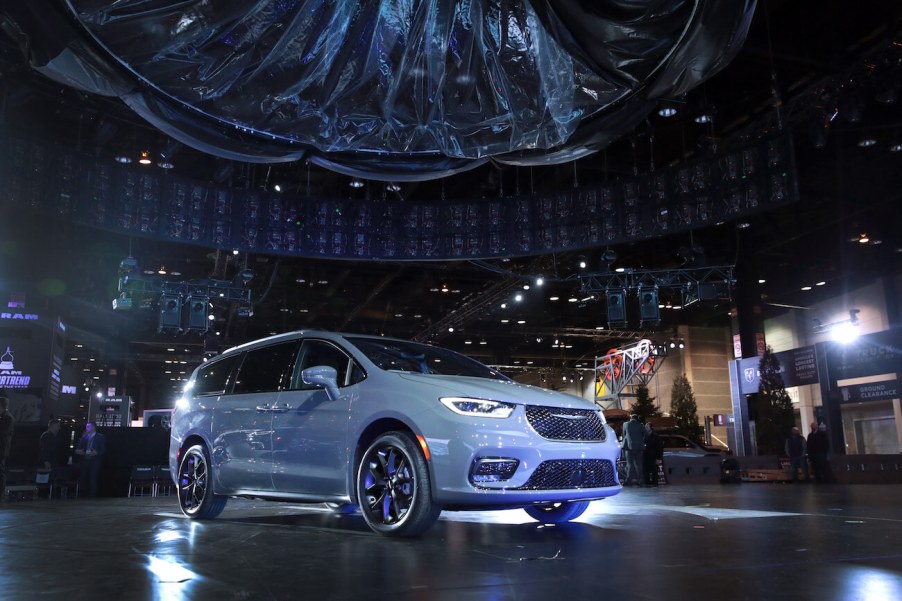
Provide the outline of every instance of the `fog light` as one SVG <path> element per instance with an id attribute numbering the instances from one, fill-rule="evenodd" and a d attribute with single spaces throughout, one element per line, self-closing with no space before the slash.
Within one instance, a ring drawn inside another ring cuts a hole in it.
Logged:
<path id="1" fill-rule="evenodd" d="M 477 484 L 482 483 L 499 482 L 509 480 L 516 471 L 519 464 L 519 460 L 512 458 L 481 458 L 476 460 L 472 469 L 470 477 L 472 483 Z"/>

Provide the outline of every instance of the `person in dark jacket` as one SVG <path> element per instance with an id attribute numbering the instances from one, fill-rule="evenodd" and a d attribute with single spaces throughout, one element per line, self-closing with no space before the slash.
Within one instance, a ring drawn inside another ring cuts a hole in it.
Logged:
<path id="1" fill-rule="evenodd" d="M 811 424 L 811 430 L 807 438 L 807 450 L 816 483 L 825 483 L 832 482 L 832 472 L 829 465 L 828 455 L 829 451 L 829 439 L 826 432 L 826 425 L 813 422 Z"/>
<path id="2" fill-rule="evenodd" d="M 60 419 L 51 419 L 48 423 L 48 428 L 41 436 L 39 442 L 39 457 L 38 464 L 39 468 L 47 470 L 53 469 L 59 466 L 60 462 L 60 450 L 61 446 L 59 433 L 60 429 Z"/>
<path id="3" fill-rule="evenodd" d="M 785 451 L 790 460 L 791 482 L 798 483 L 798 472 L 801 468 L 806 482 L 810 481 L 809 471 L 806 452 L 806 440 L 802 437 L 798 427 L 793 427 L 790 437 L 786 440 Z"/>
<path id="4" fill-rule="evenodd" d="M 14 421 L 12 415 L 8 412 L 9 402 L 8 398 L 4 396 L 0 396 L 0 501 L 6 501 L 6 482 L 7 478 L 6 465 L 6 461 L 10 451 L 11 445 L 11 441 L 14 429 Z"/>
<path id="5" fill-rule="evenodd" d="M 97 431 L 94 423 L 88 422 L 75 450 L 75 454 L 82 457 L 80 466 L 79 489 L 79 495 L 86 494 L 91 497 L 97 496 L 98 481 L 103 455 L 106 449 L 105 436 Z"/>
<path id="6" fill-rule="evenodd" d="M 626 485 L 633 483 L 637 484 L 641 486 L 643 482 L 642 467 L 642 459 L 645 446 L 646 432 L 645 428 L 639 420 L 638 415 L 632 414 L 630 420 L 623 425 L 623 434 L 622 447 L 626 454 L 627 466 L 627 474 L 623 484 Z"/>
<path id="7" fill-rule="evenodd" d="M 643 455 L 644 479 L 645 484 L 654 486 L 658 486 L 658 461 L 663 460 L 664 445 L 661 437 L 657 435 L 651 424 L 646 424 L 647 433 Z"/>

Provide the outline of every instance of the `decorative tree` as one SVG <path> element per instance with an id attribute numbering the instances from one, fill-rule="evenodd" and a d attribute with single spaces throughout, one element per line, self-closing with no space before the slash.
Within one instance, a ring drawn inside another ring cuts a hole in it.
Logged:
<path id="1" fill-rule="evenodd" d="M 690 439 L 701 443 L 704 430 L 702 426 L 698 423 L 697 406 L 692 388 L 687 376 L 683 374 L 674 379 L 671 395 L 671 414 L 678 430 Z"/>
<path id="2" fill-rule="evenodd" d="M 630 405 L 630 412 L 639 416 L 640 421 L 646 422 L 648 417 L 657 417 L 661 415 L 660 411 L 654 403 L 654 397 L 649 396 L 648 388 L 644 383 L 640 383 L 636 389 L 636 401 Z"/>
<path id="3" fill-rule="evenodd" d="M 757 411 L 756 427 L 758 450 L 759 454 L 775 454 L 780 455 L 784 453 L 784 441 L 790 435 L 791 429 L 795 423 L 795 418 L 790 397 L 786 391 L 783 379 L 780 373 L 780 364 L 769 345 L 759 363 L 759 392 L 756 399 Z"/>

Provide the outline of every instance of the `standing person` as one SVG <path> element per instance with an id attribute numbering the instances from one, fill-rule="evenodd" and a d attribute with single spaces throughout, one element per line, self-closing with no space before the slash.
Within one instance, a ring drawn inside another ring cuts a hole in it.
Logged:
<path id="1" fill-rule="evenodd" d="M 647 433 L 643 455 L 644 478 L 643 479 L 645 484 L 654 486 L 658 486 L 658 461 L 663 460 L 663 453 L 664 449 L 662 439 L 655 432 L 653 427 L 650 423 L 646 425 Z"/>
<path id="2" fill-rule="evenodd" d="M 813 422 L 811 424 L 811 431 L 807 438 L 807 449 L 816 483 L 827 483 L 832 481 L 832 474 L 830 468 L 828 459 L 829 447 L 829 439 L 826 432 L 826 425 Z"/>
<path id="3" fill-rule="evenodd" d="M 4 396 L 0 396 L 0 502 L 6 501 L 6 482 L 7 478 L 6 465 L 6 461 L 10 452 L 12 435 L 14 430 L 14 421 L 12 415 L 8 412 L 9 402 L 8 398 Z"/>
<path id="4" fill-rule="evenodd" d="M 643 482 L 642 469 L 642 460 L 646 437 L 646 429 L 639 421 L 638 414 L 632 414 L 629 421 L 623 425 L 623 437 L 622 448 L 626 452 L 627 466 L 627 474 L 623 484 L 627 485 L 634 481 L 637 484 L 641 486 Z"/>
<path id="5" fill-rule="evenodd" d="M 38 464 L 41 469 L 49 470 L 57 468 L 60 463 L 60 439 L 59 435 L 60 427 L 60 420 L 54 418 L 49 421 L 47 430 L 41 436 L 39 442 L 39 459 Z"/>
<path id="6" fill-rule="evenodd" d="M 105 436 L 96 430 L 96 425 L 92 422 L 88 422 L 75 450 L 75 454 L 82 457 L 81 466 L 81 472 L 79 478 L 79 488 L 83 491 L 87 490 L 88 496 L 96 498 L 97 488 L 103 453 L 105 452 Z"/>
<path id="7" fill-rule="evenodd" d="M 790 460 L 791 480 L 794 484 L 798 482 L 798 470 L 802 468 L 805 483 L 810 481 L 806 452 L 806 440 L 802 437 L 798 427 L 793 427 L 790 435 L 785 444 L 785 451 Z"/>

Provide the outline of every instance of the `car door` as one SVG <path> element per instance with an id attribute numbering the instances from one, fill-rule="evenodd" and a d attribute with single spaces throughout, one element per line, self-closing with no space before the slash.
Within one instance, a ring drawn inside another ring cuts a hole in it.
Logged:
<path id="1" fill-rule="evenodd" d="M 330 341 L 309 338 L 302 343 L 289 390 L 284 391 L 279 397 L 277 410 L 273 414 L 273 481 L 276 491 L 307 495 L 313 498 L 326 498 L 347 494 L 346 476 L 351 452 L 349 411 L 356 398 L 357 383 L 366 375 L 344 350 Z M 336 369 L 340 397 L 332 401 L 324 389 L 305 384 L 301 381 L 301 373 L 305 368 L 325 365 Z"/>
<path id="2" fill-rule="evenodd" d="M 237 372 L 231 393 L 220 397 L 214 416 L 214 464 L 217 468 L 218 479 L 223 491 L 239 491 L 244 490 L 271 491 L 273 487 L 271 475 L 272 469 L 272 418 L 282 389 L 289 380 L 298 345 L 297 341 L 289 341 L 249 350 L 245 353 Z"/>

